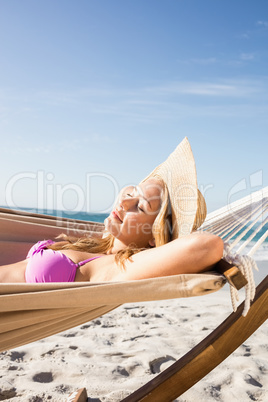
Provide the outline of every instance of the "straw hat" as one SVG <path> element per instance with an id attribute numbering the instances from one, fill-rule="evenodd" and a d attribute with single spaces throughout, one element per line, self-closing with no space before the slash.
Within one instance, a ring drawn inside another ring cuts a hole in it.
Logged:
<path id="1" fill-rule="evenodd" d="M 168 189 L 170 201 L 172 218 L 172 239 L 188 235 L 194 230 L 201 226 L 201 225 L 205 219 L 207 210 L 205 201 L 197 186 L 196 166 L 190 145 L 186 136 L 184 139 L 170 155 L 167 160 L 154 169 L 143 181 L 153 177 L 162 179 L 166 184 Z"/>

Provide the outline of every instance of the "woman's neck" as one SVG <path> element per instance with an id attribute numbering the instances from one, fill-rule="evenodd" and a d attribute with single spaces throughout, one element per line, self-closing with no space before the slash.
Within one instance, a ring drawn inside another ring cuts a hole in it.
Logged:
<path id="1" fill-rule="evenodd" d="M 127 246 L 122 242 L 116 238 L 115 237 L 114 242 L 112 247 L 107 254 L 115 254 L 119 251 L 121 251 L 121 250 L 126 248 Z"/>

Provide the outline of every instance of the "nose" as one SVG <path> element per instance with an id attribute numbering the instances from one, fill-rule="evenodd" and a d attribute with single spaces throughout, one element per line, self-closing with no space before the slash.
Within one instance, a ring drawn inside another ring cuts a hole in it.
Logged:
<path id="1" fill-rule="evenodd" d="M 128 211 L 132 209 L 137 203 L 137 198 L 135 197 L 123 197 L 120 201 L 120 206 L 124 211 Z"/>

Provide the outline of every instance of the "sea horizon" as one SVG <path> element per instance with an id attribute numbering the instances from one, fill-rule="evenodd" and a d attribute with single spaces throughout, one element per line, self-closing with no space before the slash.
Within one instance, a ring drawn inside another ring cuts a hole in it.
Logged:
<path id="1" fill-rule="evenodd" d="M 35 208 L 19 207 L 13 208 L 5 206 L 0 206 L 0 208 L 8 209 L 13 211 L 24 212 L 32 214 L 38 214 L 57 217 L 58 219 L 64 218 L 72 220 L 77 220 L 91 222 L 103 223 L 104 221 L 109 215 L 108 213 L 103 213 L 80 211 L 58 210 L 39 209 Z M 263 261 L 268 260 L 268 237 L 267 237 L 255 254 L 254 257 L 255 260 Z M 268 222 L 260 231 L 255 238 L 253 238 L 243 251 L 243 254 L 247 254 L 249 250 L 259 239 L 268 229 Z M 257 225 L 257 223 L 246 235 L 242 240 L 246 240 L 253 232 Z M 239 242 L 237 246 L 238 248 L 241 243 Z M 238 232 L 237 235 L 238 236 L 240 232 Z"/>

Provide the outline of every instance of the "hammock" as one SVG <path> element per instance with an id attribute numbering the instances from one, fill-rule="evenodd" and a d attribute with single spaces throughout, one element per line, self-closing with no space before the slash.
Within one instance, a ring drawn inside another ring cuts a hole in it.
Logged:
<path id="1" fill-rule="evenodd" d="M 217 272 L 210 272 L 202 274 L 191 274 L 117 283 L 104 282 L 97 284 L 91 284 L 87 282 L 76 283 L 50 283 L 28 284 L 24 283 L 8 284 L 0 284 L 0 351 L 16 347 L 45 337 L 89 321 L 112 310 L 123 303 L 138 302 L 204 295 L 221 289 L 226 282 L 226 278 L 231 282 L 237 275 L 232 273 L 228 278 L 228 270 L 219 267 L 219 271 L 224 271 L 225 276 Z M 103 225 L 98 223 L 71 220 L 43 215 L 0 209 L 0 244 L 1 264 L 13 262 L 24 259 L 30 245 L 39 240 L 54 237 L 63 232 L 76 236 L 89 235 L 102 236 Z M 200 230 L 206 230 L 221 236 L 230 243 L 227 259 L 231 263 L 236 262 L 241 263 L 242 270 L 249 283 L 245 286 L 250 288 L 248 295 L 252 298 L 252 279 L 247 258 L 240 258 L 235 254 L 229 254 L 249 230 L 255 229 L 249 241 L 243 243 L 239 249 L 253 239 L 253 235 L 257 236 L 267 222 L 268 198 L 268 187 L 209 215 Z M 251 257 L 268 235 L 268 230 L 266 230 L 249 253 Z M 263 292 L 267 296 L 267 277 L 265 287 L 258 291 L 258 298 L 263 297 Z M 259 326 L 267 317 L 267 307 L 257 324 Z M 245 335 L 249 336 L 257 327 L 253 325 L 250 331 L 245 331 Z M 256 223 L 263 219 L 255 230 Z M 189 380 L 184 386 L 188 386 L 184 391 L 189 388 Z M 242 311 L 240 307 L 238 311 L 240 316 Z M 191 384 L 195 382 L 193 376 Z M 140 400 L 135 398 L 126 400 Z"/>
<path id="2" fill-rule="evenodd" d="M 246 295 L 245 301 L 246 301 L 243 315 L 245 315 L 249 309 L 251 300 L 253 300 L 255 293 L 255 288 L 252 268 L 258 269 L 255 261 L 251 258 L 268 236 L 268 187 L 265 188 L 226 206 L 208 215 L 208 216 L 201 229 L 215 234 L 221 237 L 225 242 L 224 259 L 230 263 L 238 265 L 246 278 L 248 283 L 245 287 Z M 236 311 L 236 301 L 238 301 L 238 293 L 234 286 L 230 287 L 233 310 Z M 247 254 L 243 256 L 240 254 L 248 247 Z M 254 241 L 252 248 L 249 244 Z M 247 236 L 245 240 L 243 238 Z"/>

